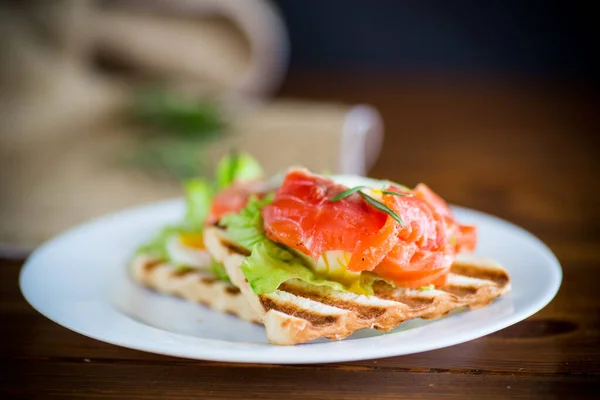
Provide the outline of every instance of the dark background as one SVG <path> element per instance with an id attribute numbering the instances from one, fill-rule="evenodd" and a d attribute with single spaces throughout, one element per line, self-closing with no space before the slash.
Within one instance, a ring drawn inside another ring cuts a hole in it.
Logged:
<path id="1" fill-rule="evenodd" d="M 355 70 L 372 69 L 410 73 L 448 73 L 560 78 L 571 80 L 591 80 L 595 75 L 599 64 L 595 61 L 598 45 L 594 38 L 598 32 L 596 18 L 591 5 L 580 2 L 523 1 L 457 1 L 331 0 L 275 0 L 286 22 L 291 42 L 291 72 L 310 69 Z"/>

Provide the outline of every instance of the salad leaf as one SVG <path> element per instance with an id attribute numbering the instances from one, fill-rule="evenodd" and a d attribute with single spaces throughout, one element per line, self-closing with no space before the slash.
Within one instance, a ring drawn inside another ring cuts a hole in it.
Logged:
<path id="1" fill-rule="evenodd" d="M 169 254 L 167 250 L 166 244 L 168 239 L 174 235 L 179 234 L 182 230 L 181 226 L 175 226 L 171 225 L 163 228 L 160 232 L 153 237 L 147 242 L 139 247 L 136 252 L 136 254 L 145 254 L 150 255 L 157 258 L 161 260 L 170 260 Z"/>
<path id="2" fill-rule="evenodd" d="M 218 280 L 226 282 L 231 282 L 227 273 L 223 265 L 217 262 L 216 260 L 212 259 L 211 268 L 212 272 L 214 273 Z"/>
<path id="3" fill-rule="evenodd" d="M 312 270 L 303 264 L 302 261 L 285 248 L 281 247 L 271 240 L 266 239 L 257 244 L 253 249 L 251 254 L 244 262 L 241 267 L 243 272 L 255 293 L 258 294 L 270 293 L 276 290 L 284 282 L 291 279 L 298 279 L 312 284 L 328 286 L 336 290 L 344 290 L 343 285 L 337 282 L 317 278 Z"/>
<path id="4" fill-rule="evenodd" d="M 221 223 L 227 228 L 227 234 L 233 241 L 251 251 L 255 245 L 266 239 L 263 226 L 263 220 L 260 212 L 263 207 L 272 202 L 274 195 L 268 195 L 262 199 L 258 199 L 255 195 L 250 197 L 246 206 L 237 214 L 227 214 L 221 219 Z"/>
<path id="5" fill-rule="evenodd" d="M 184 183 L 185 198 L 186 204 L 186 213 L 184 219 L 184 225 L 191 231 L 201 231 L 204 223 L 209 212 L 213 195 L 213 191 L 210 183 L 203 179 L 191 179 Z"/>
<path id="6" fill-rule="evenodd" d="M 245 181 L 257 179 L 262 177 L 264 172 L 259 162 L 247 153 L 242 153 L 232 152 L 232 153 L 222 158 L 217 165 L 216 172 L 216 181 L 218 189 L 224 188 L 236 181 Z"/>

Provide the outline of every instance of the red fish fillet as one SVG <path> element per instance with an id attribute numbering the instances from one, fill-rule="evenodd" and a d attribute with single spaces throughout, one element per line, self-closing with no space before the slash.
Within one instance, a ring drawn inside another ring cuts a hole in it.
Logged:
<path id="1" fill-rule="evenodd" d="M 266 235 L 271 239 L 304 253 L 316 260 L 326 251 L 343 250 L 352 253 L 347 269 L 351 271 L 371 271 L 402 286 L 417 287 L 432 283 L 439 284 L 443 283 L 457 251 L 473 250 L 476 240 L 476 233 L 473 227 L 462 226 L 455 221 L 447 204 L 425 185 L 420 185 L 406 196 L 382 195 L 382 202 L 396 212 L 403 221 L 402 226 L 389 215 L 372 207 L 357 192 L 339 201 L 331 202 L 332 198 L 349 188 L 299 168 L 289 172 L 277 192 L 273 202 L 262 210 Z M 390 187 L 385 190 L 403 193 L 399 188 Z"/>

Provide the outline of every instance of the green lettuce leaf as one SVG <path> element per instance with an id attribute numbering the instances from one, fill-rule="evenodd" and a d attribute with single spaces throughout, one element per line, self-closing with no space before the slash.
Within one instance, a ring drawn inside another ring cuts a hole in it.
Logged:
<path id="1" fill-rule="evenodd" d="M 211 268 L 212 272 L 214 273 L 218 280 L 226 282 L 231 282 L 227 273 L 223 265 L 217 262 L 216 260 L 212 259 Z"/>
<path id="2" fill-rule="evenodd" d="M 228 214 L 223 217 L 220 222 L 225 226 L 228 237 L 238 244 L 249 250 L 251 250 L 258 243 L 266 239 L 263 227 L 263 220 L 261 214 L 261 209 L 273 201 L 273 195 L 266 195 L 263 199 L 259 199 L 255 196 L 251 196 L 248 201 L 246 207 L 241 210 L 238 214 Z"/>
<path id="3" fill-rule="evenodd" d="M 169 261 L 170 259 L 166 246 L 167 240 L 174 235 L 179 235 L 182 231 L 182 226 L 167 226 L 154 236 L 147 242 L 143 244 L 137 249 L 136 254 L 146 254 L 154 257 L 161 260 Z"/>
<path id="4" fill-rule="evenodd" d="M 298 279 L 311 284 L 327 286 L 337 290 L 345 290 L 345 287 L 340 283 L 323 279 L 319 279 L 312 270 L 302 263 L 302 260 L 297 257 L 288 250 L 278 245 L 271 240 L 265 239 L 253 247 L 251 255 L 245 259 L 241 267 L 242 270 L 253 290 L 258 295 L 275 291 L 284 282 L 291 279 Z"/>
<path id="5" fill-rule="evenodd" d="M 263 169 L 258 161 L 247 153 L 238 153 L 232 152 L 232 153 L 222 158 L 217 165 L 216 172 L 216 181 L 218 189 L 222 189 L 230 185 L 236 181 L 249 181 L 261 178 L 263 175 Z"/>
<path id="6" fill-rule="evenodd" d="M 212 198 L 214 193 L 211 184 L 207 180 L 201 179 L 191 179 L 184 183 L 185 198 L 186 204 L 186 213 L 184 219 L 184 224 L 188 231 L 201 232 L 205 221 L 208 215 L 211 205 Z"/>

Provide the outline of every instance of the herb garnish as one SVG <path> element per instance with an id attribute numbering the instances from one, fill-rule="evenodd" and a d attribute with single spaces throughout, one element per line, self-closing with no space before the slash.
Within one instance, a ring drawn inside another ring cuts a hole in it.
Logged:
<path id="1" fill-rule="evenodd" d="M 368 187 L 366 186 L 356 186 L 345 191 L 332 198 L 330 201 L 333 202 L 340 200 L 347 197 L 356 192 L 362 189 L 368 189 Z"/>
<path id="2" fill-rule="evenodd" d="M 356 186 L 345 191 L 330 199 L 331 203 L 332 202 L 338 201 L 351 195 L 357 192 L 362 197 L 366 200 L 365 201 L 378 210 L 386 213 L 389 215 L 401 225 L 399 226 L 405 226 L 402 220 L 398 214 L 380 201 L 361 191 L 361 189 L 370 189 L 366 186 Z M 407 196 L 407 194 L 390 191 L 383 191 L 382 189 L 381 193 L 387 195 Z"/>
<path id="3" fill-rule="evenodd" d="M 407 196 L 410 194 L 404 193 L 402 193 L 391 191 L 382 190 L 381 193 L 385 195 L 405 196 Z"/>

